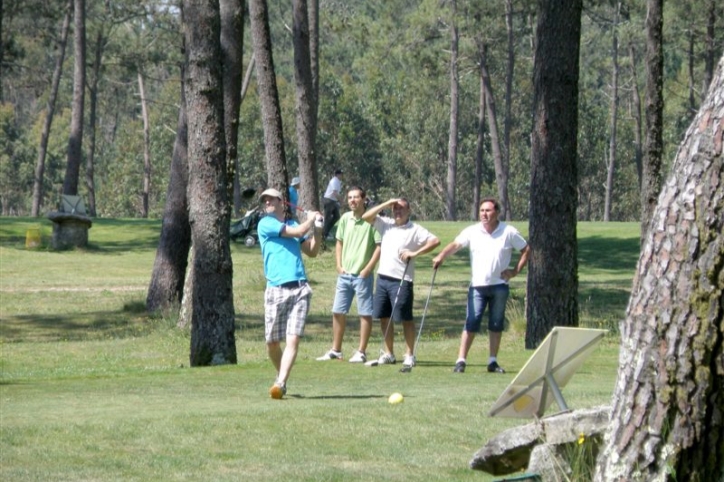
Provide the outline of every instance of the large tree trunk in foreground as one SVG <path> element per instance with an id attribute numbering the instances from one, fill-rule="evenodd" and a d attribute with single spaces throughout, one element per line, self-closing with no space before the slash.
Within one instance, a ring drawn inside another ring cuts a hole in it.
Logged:
<path id="1" fill-rule="evenodd" d="M 230 203 L 227 186 L 226 149 L 224 123 L 222 64 L 220 41 L 220 16 L 218 3 L 210 3 L 203 0 L 184 0 L 185 42 L 188 51 L 188 60 L 185 92 L 187 101 L 189 177 L 188 187 L 189 217 L 193 250 L 191 274 L 194 281 L 190 299 L 191 337 L 190 364 L 194 366 L 236 363 L 237 359 L 234 335 L 234 312 L 232 282 L 233 273 L 229 242 Z"/>
<path id="2" fill-rule="evenodd" d="M 596 481 L 664 481 L 711 482 L 724 480 L 724 281 L 724 159 L 722 155 L 724 128 L 724 61 L 723 57 L 706 99 L 688 131 L 676 157 L 671 174 L 659 197 L 640 257 L 625 321 L 621 331 L 622 342 L 618 377 L 614 394 L 611 422 L 597 466 Z"/>
<path id="3" fill-rule="evenodd" d="M 577 227 L 576 223 L 578 187 L 577 150 L 579 55 L 580 41 L 582 0 L 559 2 L 555 0 L 540 0 L 539 4 L 534 67 L 534 110 L 531 157 L 530 244 L 526 314 L 527 322 L 525 345 L 527 349 L 536 348 L 554 326 L 578 326 Z"/>

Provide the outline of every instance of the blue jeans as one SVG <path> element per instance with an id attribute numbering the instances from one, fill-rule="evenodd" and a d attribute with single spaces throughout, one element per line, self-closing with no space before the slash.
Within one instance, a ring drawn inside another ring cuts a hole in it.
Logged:
<path id="1" fill-rule="evenodd" d="M 477 333 L 480 332 L 483 315 L 487 306 L 489 319 L 488 324 L 488 330 L 491 332 L 502 332 L 504 327 L 505 309 L 509 293 L 509 286 L 504 283 L 502 284 L 479 287 L 470 287 L 468 293 L 467 310 L 465 327 L 465 331 Z"/>
<path id="2" fill-rule="evenodd" d="M 336 314 L 346 314 L 349 312 L 354 296 L 357 295 L 357 310 L 359 316 L 371 316 L 373 309 L 373 281 L 372 274 L 362 279 L 358 275 L 346 274 L 338 275 L 335 296 L 333 304 L 332 312 Z"/>

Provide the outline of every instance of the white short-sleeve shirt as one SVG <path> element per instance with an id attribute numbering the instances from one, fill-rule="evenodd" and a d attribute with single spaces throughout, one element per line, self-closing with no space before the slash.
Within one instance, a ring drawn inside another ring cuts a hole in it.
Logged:
<path id="1" fill-rule="evenodd" d="M 415 267 L 414 258 L 410 260 L 409 265 L 405 273 L 405 263 L 399 257 L 400 252 L 406 250 L 415 251 L 422 247 L 431 239 L 436 237 L 421 225 L 410 222 L 400 226 L 396 225 L 394 219 L 380 216 L 375 219 L 374 226 L 380 233 L 382 237 L 378 274 L 402 280 L 404 273 L 404 279 L 408 281 L 414 281 L 414 273 Z"/>
<path id="2" fill-rule="evenodd" d="M 498 226 L 492 233 L 488 233 L 480 223 L 467 227 L 454 240 L 463 247 L 467 247 L 470 251 L 471 277 L 471 286 L 478 287 L 507 283 L 501 276 L 502 271 L 509 268 L 513 249 L 520 250 L 526 247 L 527 243 L 517 229 L 503 222 L 499 222 Z"/>
<path id="3" fill-rule="evenodd" d="M 324 197 L 335 201 L 339 201 L 338 197 L 342 190 L 342 183 L 340 179 L 335 175 L 330 180 L 324 194 Z M 334 191 L 337 191 L 337 196 L 334 195 Z"/>

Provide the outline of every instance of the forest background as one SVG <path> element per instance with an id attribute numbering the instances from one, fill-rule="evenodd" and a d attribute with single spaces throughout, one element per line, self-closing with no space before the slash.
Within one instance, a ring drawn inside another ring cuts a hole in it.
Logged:
<path id="1" fill-rule="evenodd" d="M 335 167 L 346 171 L 345 184 L 365 186 L 374 198 L 408 196 L 418 219 L 444 219 L 446 214 L 447 163 L 450 122 L 450 9 L 437 0 L 321 0 L 320 5 L 320 85 L 317 148 L 318 187 L 322 190 Z M 179 10 L 175 1 L 87 2 L 86 30 L 88 69 L 80 195 L 87 199 L 92 190 L 92 215 L 104 217 L 162 217 L 180 101 L 180 70 L 183 58 Z M 497 142 L 509 170 L 508 188 L 513 220 L 528 218 L 535 1 L 520 0 L 503 2 L 457 2 L 459 105 L 455 197 L 457 219 L 475 219 L 473 197 L 476 162 L 482 162 L 481 195 L 497 195 L 490 117 L 480 116 L 484 78 L 489 80 Z M 582 22 L 579 111 L 579 220 L 637 221 L 640 217 L 640 170 L 645 68 L 645 2 L 585 1 Z M 63 27 L 68 1 L 5 0 L 0 4 L 2 52 L 0 78 L 0 197 L 3 215 L 29 215 L 32 206 L 34 174 L 57 61 L 63 62 L 53 121 L 47 144 L 40 214 L 54 210 L 59 203 L 66 163 L 73 85 L 72 25 Z M 711 0 L 687 0 L 664 3 L 664 174 L 701 101 L 724 43 L 721 22 L 724 5 Z M 291 26 L 291 2 L 268 1 L 276 71 L 282 114 L 289 176 L 298 173 L 294 116 L 294 66 Z M 240 185 L 257 189 L 266 186 L 267 178 L 259 101 L 252 71 L 241 109 L 238 154 Z M 245 14 L 244 69 L 248 69 L 252 53 L 248 18 Z M 482 153 L 477 148 L 479 135 L 484 139 Z M 59 57 L 63 41 L 67 54 Z"/>

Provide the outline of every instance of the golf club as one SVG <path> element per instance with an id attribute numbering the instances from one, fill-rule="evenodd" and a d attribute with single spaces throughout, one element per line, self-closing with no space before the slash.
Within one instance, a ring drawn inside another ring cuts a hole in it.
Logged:
<path id="1" fill-rule="evenodd" d="M 431 295 L 437 271 L 437 267 L 434 268 L 426 302 L 424 306 L 423 313 L 421 320 L 420 325 L 414 346 L 413 351 L 413 357 L 415 357 L 417 352 L 417 347 L 419 342 L 425 319 L 427 310 Z M 404 365 L 400 370 L 401 373 L 411 373 L 413 366 L 411 365 Z"/>
<path id="2" fill-rule="evenodd" d="M 407 263 L 406 263 L 402 278 L 400 281 L 392 307 L 391 315 L 384 333 L 382 341 L 382 347 L 380 350 L 380 356 L 384 354 L 384 349 L 386 337 L 389 331 L 390 327 L 394 322 L 392 318 L 394 315 L 396 306 L 398 301 L 401 288 L 404 282 L 404 279 L 408 269 L 410 261 L 408 259 Z M 365 362 L 365 366 L 372 367 L 378 366 L 379 362 L 379 356 L 378 359 L 372 360 Z"/>
<path id="3" fill-rule="evenodd" d="M 301 212 L 305 212 L 305 210 L 297 205 L 294 205 L 287 201 L 284 201 L 284 204 L 297 210 Z"/>

